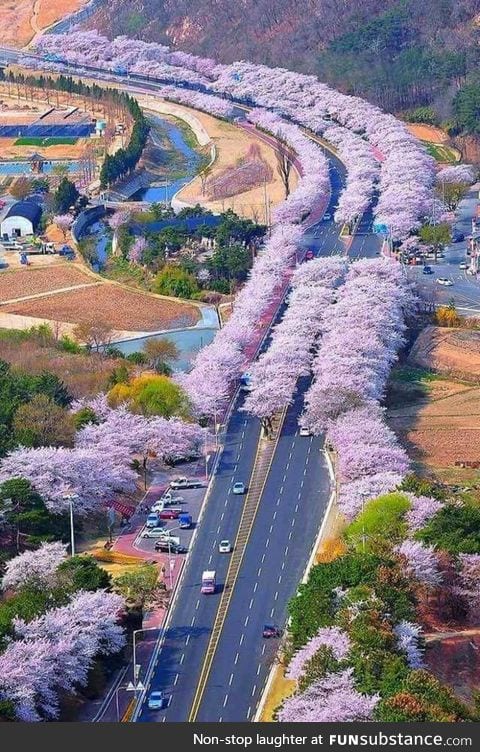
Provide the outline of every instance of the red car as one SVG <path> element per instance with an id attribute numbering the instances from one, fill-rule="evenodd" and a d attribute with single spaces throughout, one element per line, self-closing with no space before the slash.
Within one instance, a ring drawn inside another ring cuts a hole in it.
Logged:
<path id="1" fill-rule="evenodd" d="M 179 518 L 180 510 L 172 509 L 167 509 L 162 511 L 158 515 L 160 519 L 167 520 L 171 520 Z"/>
<path id="2" fill-rule="evenodd" d="M 263 638 L 267 639 L 272 638 L 280 638 L 283 634 L 283 630 L 276 625 L 272 624 L 265 624 L 263 628 Z"/>

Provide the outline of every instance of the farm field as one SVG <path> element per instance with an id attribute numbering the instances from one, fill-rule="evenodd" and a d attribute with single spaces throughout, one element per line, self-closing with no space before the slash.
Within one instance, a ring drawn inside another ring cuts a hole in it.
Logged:
<path id="1" fill-rule="evenodd" d="M 78 138 L 62 137 L 21 137 L 15 141 L 14 146 L 26 146 L 47 147 L 61 145 L 76 145 Z"/>
<path id="2" fill-rule="evenodd" d="M 84 272 L 78 267 L 69 265 L 65 263 L 58 263 L 47 267 L 34 269 L 30 268 L 24 268 L 13 270 L 8 270 L 0 272 L 0 303 L 31 295 L 45 293 L 55 290 L 73 286 L 95 283 L 95 279 Z"/>
<path id="3" fill-rule="evenodd" d="M 93 315 L 113 329 L 121 331 L 145 332 L 186 327 L 194 325 L 201 317 L 196 306 L 136 292 L 113 284 L 106 283 L 99 286 L 94 286 L 2 306 L 2 312 L 73 324 L 91 321 Z"/>
<path id="4" fill-rule="evenodd" d="M 442 328 L 432 326 L 424 329 L 417 339 L 409 355 L 409 361 L 411 365 L 431 369 L 442 374 L 451 375 L 466 381 L 480 382 L 480 331 Z"/>

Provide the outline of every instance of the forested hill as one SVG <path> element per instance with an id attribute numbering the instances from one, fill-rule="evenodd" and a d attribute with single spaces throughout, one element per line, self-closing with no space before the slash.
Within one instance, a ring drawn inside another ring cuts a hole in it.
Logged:
<path id="1" fill-rule="evenodd" d="M 224 62 L 245 59 L 318 74 L 320 78 L 347 92 L 361 95 L 389 110 L 396 111 L 434 102 L 443 119 L 449 111 L 449 105 L 456 90 L 480 65 L 480 0 L 294 0 L 153 0 L 109 0 L 89 23 L 89 28 L 97 28 L 111 36 L 123 34 L 166 43 L 196 53 L 213 56 Z"/>

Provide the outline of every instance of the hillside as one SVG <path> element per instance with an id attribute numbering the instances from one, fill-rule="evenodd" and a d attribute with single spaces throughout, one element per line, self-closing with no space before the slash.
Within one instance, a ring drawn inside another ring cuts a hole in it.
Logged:
<path id="1" fill-rule="evenodd" d="M 480 61 L 480 0 L 377 0 L 274 0 L 132 0 L 111 0 L 89 23 L 89 28 L 96 28 L 110 36 L 123 34 L 166 43 L 194 53 L 213 56 L 224 62 L 245 59 L 317 74 L 322 79 L 349 93 L 361 95 L 389 110 L 400 110 L 434 102 L 441 119 L 449 115 L 452 97 L 467 75 L 475 71 Z"/>

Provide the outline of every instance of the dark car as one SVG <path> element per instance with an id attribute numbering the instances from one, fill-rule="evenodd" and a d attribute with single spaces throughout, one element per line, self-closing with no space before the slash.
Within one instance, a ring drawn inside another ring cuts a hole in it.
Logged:
<path id="1" fill-rule="evenodd" d="M 457 230 L 452 231 L 452 242 L 455 243 L 461 242 L 465 240 L 465 234 Z"/>
<path id="2" fill-rule="evenodd" d="M 310 249 L 306 251 L 305 258 L 307 260 L 311 260 L 314 258 L 314 254 L 315 255 L 313 250 Z"/>
<path id="3" fill-rule="evenodd" d="M 165 520 L 170 520 L 177 519 L 182 510 L 174 509 L 166 509 L 162 511 L 158 514 L 158 518 Z"/>
<path id="4" fill-rule="evenodd" d="M 432 268 L 429 266 L 424 266 L 422 272 L 422 273 L 426 275 L 430 275 L 434 273 Z"/>
<path id="5" fill-rule="evenodd" d="M 168 540 L 157 540 L 154 547 L 155 551 L 159 552 L 177 554 L 185 554 L 188 550 L 185 546 L 173 544 L 168 542 Z"/>
<path id="6" fill-rule="evenodd" d="M 276 625 L 270 624 L 266 624 L 263 628 L 263 638 L 267 639 L 272 638 L 278 638 L 282 636 L 283 632 L 281 628 Z"/>

